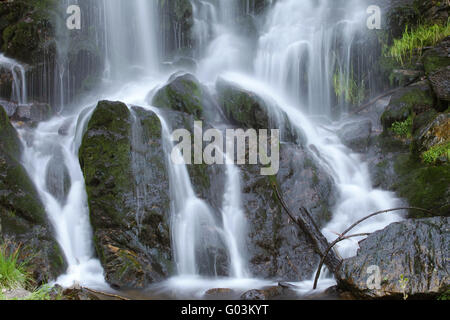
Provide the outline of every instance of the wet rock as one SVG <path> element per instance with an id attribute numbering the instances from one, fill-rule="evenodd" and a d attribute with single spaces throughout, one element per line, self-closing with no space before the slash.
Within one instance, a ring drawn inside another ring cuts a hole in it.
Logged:
<path id="1" fill-rule="evenodd" d="M 428 150 L 434 146 L 438 145 L 450 140 L 450 113 L 441 113 L 428 123 L 421 128 L 414 137 L 415 148 L 417 152 L 422 152 Z"/>
<path id="2" fill-rule="evenodd" d="M 191 114 L 197 118 L 201 118 L 203 114 L 203 102 L 205 98 L 205 90 L 194 76 L 190 74 L 176 74 L 171 76 L 167 85 L 157 91 L 152 100 L 152 105 L 162 108 L 166 108 Z"/>
<path id="3" fill-rule="evenodd" d="M 439 111 L 447 110 L 450 99 L 450 37 L 447 37 L 435 47 L 425 52 L 423 60 L 425 69 L 432 88 L 437 98 L 438 102 L 435 107 Z"/>
<path id="4" fill-rule="evenodd" d="M 14 114 L 17 108 L 17 104 L 13 102 L 5 101 L 1 101 L 0 99 L 0 107 L 2 107 L 5 111 L 8 117 L 12 117 Z"/>
<path id="5" fill-rule="evenodd" d="M 411 298 L 435 297 L 447 288 L 450 280 L 447 269 L 449 256 L 450 234 L 449 217 L 435 217 L 423 219 L 411 219 L 389 225 L 384 229 L 376 232 L 361 241 L 357 256 L 344 260 L 340 272 L 343 280 L 340 287 L 360 297 L 371 298 L 403 298 L 405 293 Z M 377 266 L 380 271 L 380 282 L 378 287 L 368 286 L 369 275 L 367 270 L 369 266 Z"/>
<path id="6" fill-rule="evenodd" d="M 4 110 L 0 107 L 0 221 L 1 227 L 0 240 L 7 244 L 11 251 L 20 246 L 21 257 L 29 257 L 29 271 L 38 284 L 53 279 L 63 271 L 65 267 L 64 258 L 57 243 L 53 237 L 53 232 L 52 228 L 47 220 L 45 210 L 33 183 L 28 176 L 20 161 L 22 146 L 16 131 L 9 121 Z"/>
<path id="7" fill-rule="evenodd" d="M 31 122 L 37 122 L 49 120 L 54 114 L 54 113 L 50 105 L 43 103 L 34 103 L 26 105 L 19 105 L 16 110 L 13 116 L 12 115 L 12 120 L 16 121 Z"/>
<path id="8" fill-rule="evenodd" d="M 281 144 L 280 153 L 280 169 L 276 177 L 260 176 L 259 166 L 240 166 L 242 173 L 242 199 L 247 217 L 249 238 L 248 243 L 248 252 L 251 272 L 261 277 L 289 281 L 297 281 L 310 279 L 316 269 L 319 258 L 307 235 L 291 220 L 278 201 L 272 187 L 272 182 L 276 182 L 290 210 L 295 214 L 299 214 L 299 207 L 306 207 L 311 213 L 316 223 L 321 226 L 329 220 L 331 206 L 335 198 L 331 177 L 325 172 L 318 168 L 307 151 L 298 146 L 291 144 Z"/>
<path id="9" fill-rule="evenodd" d="M 58 149 L 51 153 L 54 154 L 47 165 L 46 174 L 46 182 L 47 190 L 63 205 L 65 204 L 68 194 L 70 190 L 71 182 L 71 178 L 68 170 L 64 162 L 62 150 Z"/>
<path id="10" fill-rule="evenodd" d="M 346 146 L 356 151 L 361 152 L 365 152 L 367 148 L 369 143 L 372 130 L 372 122 L 369 120 L 363 120 L 355 122 L 349 123 L 343 126 L 337 133 L 339 137 Z"/>
<path id="11" fill-rule="evenodd" d="M 419 82 L 409 87 L 403 88 L 394 93 L 389 104 L 381 117 L 381 122 L 385 131 L 391 127 L 394 122 L 400 122 L 404 121 L 413 113 L 420 113 L 428 110 L 432 108 L 434 104 L 432 95 L 429 86 L 427 82 Z"/>
<path id="12" fill-rule="evenodd" d="M 125 104 L 118 102 L 100 101 L 89 122 L 79 152 L 80 163 L 86 182 L 91 221 L 94 231 L 94 240 L 97 252 L 106 274 L 106 280 L 115 287 L 143 288 L 154 282 L 162 280 L 168 276 L 172 269 L 169 226 L 168 225 L 170 205 L 168 178 L 165 166 L 165 156 L 161 139 L 161 125 L 157 116 L 152 112 L 141 108 L 133 107 L 133 117 Z"/>
<path id="13" fill-rule="evenodd" d="M 214 288 L 206 291 L 204 296 L 208 299 L 221 299 L 232 298 L 235 294 L 235 293 L 232 289 L 226 288 Z"/>
<path id="14" fill-rule="evenodd" d="M 268 287 L 261 289 L 255 289 L 247 291 L 242 294 L 240 298 L 242 300 L 268 300 L 273 299 L 283 294 L 283 288 L 279 286 L 274 286 L 272 287 Z"/>

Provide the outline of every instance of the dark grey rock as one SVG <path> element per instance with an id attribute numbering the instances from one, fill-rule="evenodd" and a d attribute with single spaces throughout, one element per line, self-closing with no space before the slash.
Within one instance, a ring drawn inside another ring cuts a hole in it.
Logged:
<path id="1" fill-rule="evenodd" d="M 360 242 L 360 248 L 356 256 L 344 260 L 340 273 L 342 280 L 341 287 L 361 297 L 376 298 L 388 297 L 393 298 L 403 298 L 405 293 L 410 297 L 416 298 L 421 297 L 433 297 L 447 289 L 450 282 L 449 270 L 450 246 L 450 229 L 448 216 L 420 219 L 410 219 L 389 225 L 385 229 L 375 232 Z M 378 288 L 369 288 L 368 271 L 368 266 L 377 266 L 380 271 L 380 283 Z"/>
<path id="2" fill-rule="evenodd" d="M 343 127 L 339 129 L 337 133 L 339 137 L 346 146 L 356 151 L 361 152 L 365 152 L 367 149 L 370 141 L 370 137 L 372 132 L 372 122 L 369 120 L 362 120 L 360 121 L 352 122 L 344 125 Z"/>

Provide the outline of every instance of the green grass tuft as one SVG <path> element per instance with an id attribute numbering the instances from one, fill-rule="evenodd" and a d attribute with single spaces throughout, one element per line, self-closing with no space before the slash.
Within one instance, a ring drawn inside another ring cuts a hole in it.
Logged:
<path id="1" fill-rule="evenodd" d="M 391 128 L 392 132 L 398 136 L 406 138 L 410 138 L 411 137 L 411 133 L 413 120 L 412 116 L 409 116 L 405 121 L 401 122 L 395 122 L 393 123 Z"/>
<path id="2" fill-rule="evenodd" d="M 0 247 L 0 288 L 13 289 L 24 287 L 28 282 L 28 275 L 25 268 L 24 263 L 18 263 L 19 248 L 9 254 L 5 245 L 0 246 Z"/>
<path id="3" fill-rule="evenodd" d="M 450 141 L 448 141 L 441 144 L 436 145 L 431 148 L 427 151 L 422 153 L 422 158 L 424 163 L 430 164 L 434 164 L 439 157 L 444 156 L 446 156 L 450 161 Z"/>
<path id="4" fill-rule="evenodd" d="M 429 46 L 433 46 L 446 37 L 450 35 L 450 18 L 445 25 L 421 25 L 411 31 L 407 25 L 401 39 L 395 39 L 393 45 L 388 50 L 388 55 L 392 57 L 403 65 L 408 60 L 410 64 L 413 56 L 417 51 L 418 57 L 422 55 L 423 48 Z"/>

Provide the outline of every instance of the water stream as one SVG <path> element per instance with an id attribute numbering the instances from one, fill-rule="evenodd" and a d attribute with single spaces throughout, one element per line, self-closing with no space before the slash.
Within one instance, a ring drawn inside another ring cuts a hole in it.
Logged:
<path id="1" fill-rule="evenodd" d="M 168 76 L 162 72 L 157 30 L 158 18 L 156 1 L 142 0 L 102 0 L 101 15 L 92 27 L 105 31 L 103 37 L 99 37 L 105 62 L 105 89 L 99 89 L 89 102 L 77 105 L 74 112 L 57 116 L 33 129 L 20 129 L 19 133 L 24 142 L 23 164 L 37 187 L 68 264 L 67 272 L 56 280 L 65 287 L 77 283 L 93 287 L 106 287 L 100 262 L 95 258 L 84 179 L 78 160 L 78 152 L 83 132 L 97 101 L 101 99 L 116 100 L 141 106 L 156 113 L 162 124 L 171 194 L 171 238 L 177 274 L 158 286 L 162 290 L 200 294 L 211 288 L 224 287 L 244 290 L 260 287 L 272 283 L 249 273 L 244 243 L 247 238 L 247 222 L 242 208 L 240 174 L 238 167 L 228 164 L 225 169 L 226 182 L 219 219 L 205 201 L 196 196 L 186 166 L 173 164 L 169 156 L 173 145 L 169 135 L 172 129 L 158 109 L 145 104 L 148 93 L 167 82 Z M 356 29 L 361 28 L 361 10 L 354 1 L 349 1 L 347 11 L 350 15 L 335 15 L 332 1 L 294 0 L 279 0 L 263 18 L 255 46 L 250 45 L 247 36 L 241 34 L 233 23 L 239 9 L 238 0 L 194 1 L 194 28 L 197 46 L 195 52 L 199 67 L 196 74 L 201 81 L 211 87 L 219 76 L 257 94 L 267 101 L 273 112 L 284 111 L 291 122 L 305 133 L 307 146 L 319 165 L 326 169 L 333 178 L 339 197 L 330 222 L 324 227 L 323 232 L 330 241 L 353 222 L 371 212 L 396 206 L 399 200 L 392 193 L 372 188 L 368 167 L 358 154 L 354 153 L 341 143 L 329 121 L 320 126 L 309 115 L 330 116 L 332 112 L 333 72 L 337 63 L 342 71 L 340 76 L 350 73 L 350 50 Z M 208 250 L 211 246 L 224 247 L 230 262 L 229 274 L 218 276 L 213 263 L 206 276 L 199 266 L 210 260 Z M 0 64 L 8 66 L 14 76 L 14 94 L 21 104 L 27 102 L 24 68 L 0 54 Z M 372 232 L 400 219 L 400 215 L 391 214 L 375 218 L 358 227 L 354 232 Z M 340 254 L 345 257 L 354 255 L 358 246 L 356 241 L 345 241 L 339 247 Z M 299 284 L 301 292 L 307 292 L 313 283 L 306 281 Z M 340 53 L 338 60 L 331 54 L 338 40 Z M 323 277 L 321 283 L 324 288 L 334 281 Z M 60 181 L 57 185 L 49 184 L 49 175 Z M 248 0 L 245 9 L 248 14 L 253 11 Z M 146 189 L 141 189 L 138 197 L 145 197 Z M 134 134 L 139 135 L 139 127 L 134 127 Z"/>

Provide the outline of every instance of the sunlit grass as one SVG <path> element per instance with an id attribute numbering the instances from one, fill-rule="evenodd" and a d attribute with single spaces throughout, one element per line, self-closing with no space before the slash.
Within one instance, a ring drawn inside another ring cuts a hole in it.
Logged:
<path id="1" fill-rule="evenodd" d="M 25 269 L 24 263 L 18 263 L 19 248 L 10 253 L 8 251 L 6 246 L 2 245 L 0 248 L 0 288 L 13 289 L 23 287 L 27 284 L 28 275 Z"/>
<path id="2" fill-rule="evenodd" d="M 403 65 L 406 61 L 411 62 L 413 57 L 416 53 L 421 56 L 424 48 L 428 46 L 433 46 L 446 37 L 450 35 L 450 21 L 449 19 L 445 25 L 422 25 L 410 31 L 407 25 L 401 39 L 395 39 L 393 44 L 389 49 L 389 55 L 394 58 Z"/>

